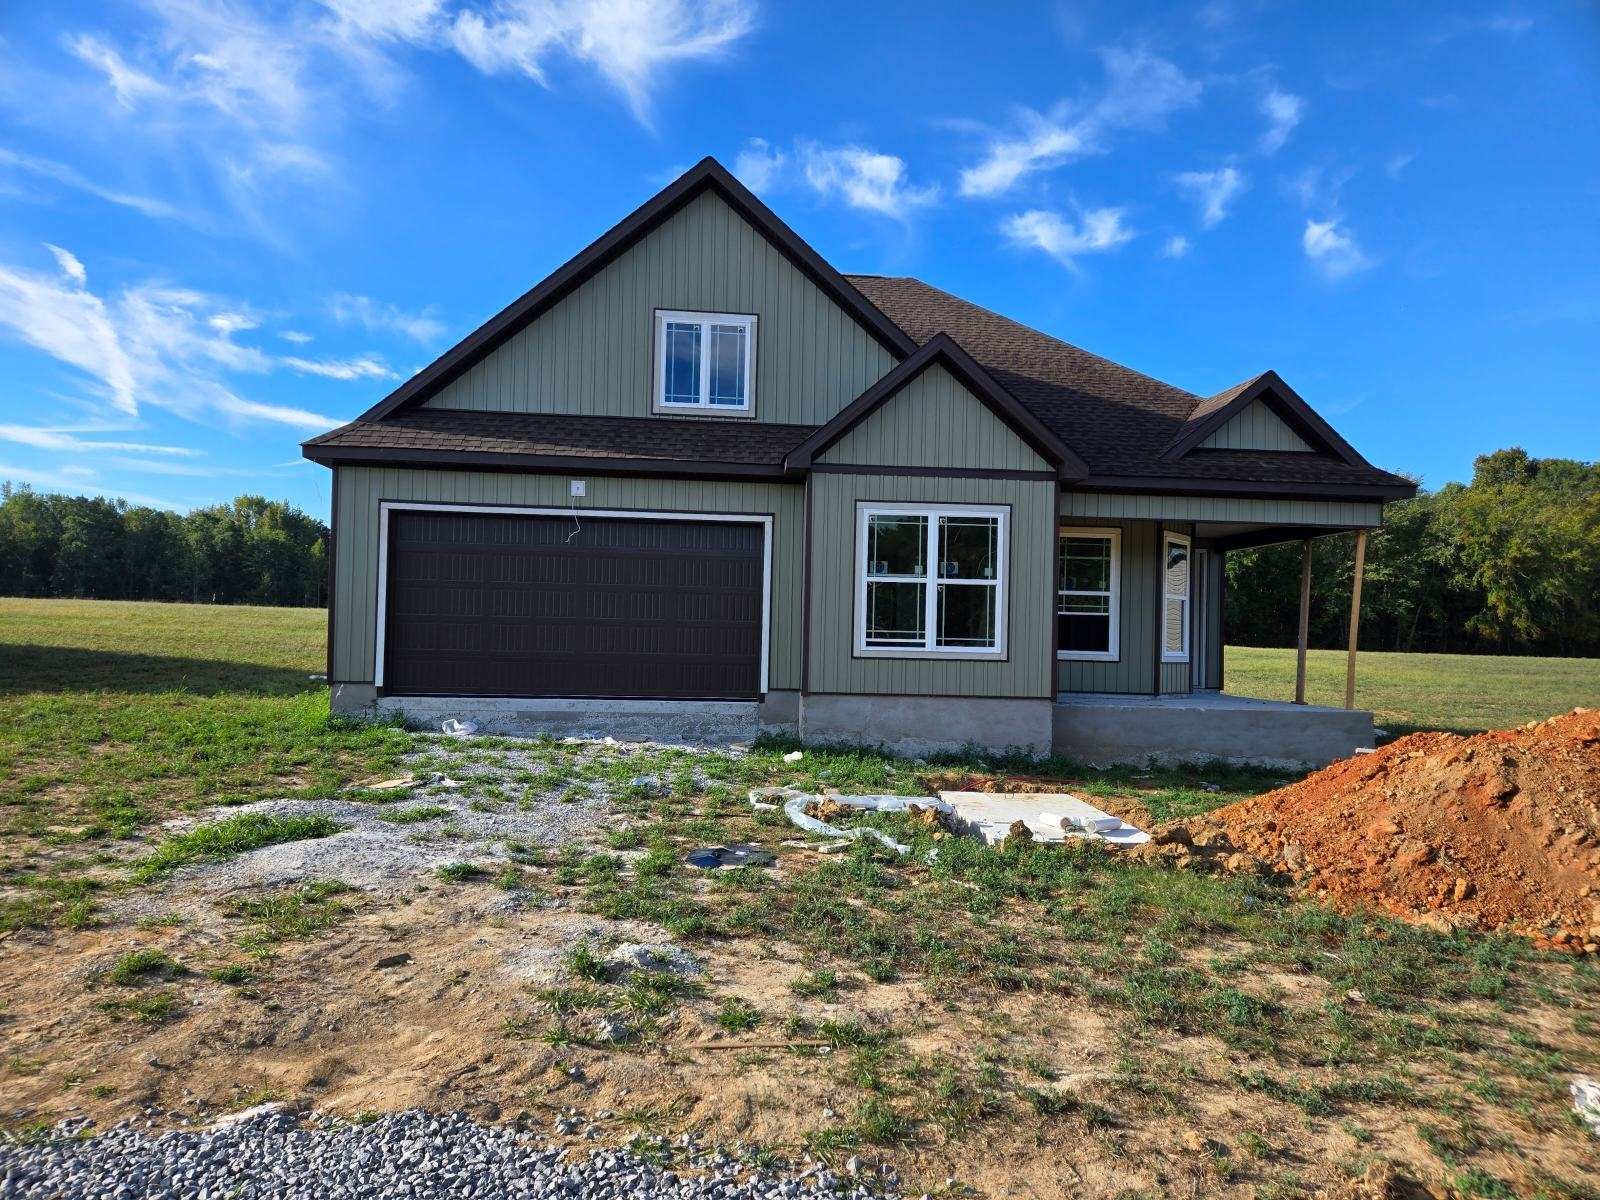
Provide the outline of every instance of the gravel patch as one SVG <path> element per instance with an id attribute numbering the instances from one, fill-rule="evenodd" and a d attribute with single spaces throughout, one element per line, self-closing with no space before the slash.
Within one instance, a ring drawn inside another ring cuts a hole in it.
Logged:
<path id="1" fill-rule="evenodd" d="M 31 1142 L 0 1142 L 0 1199 L 91 1198 L 98 1200 L 203 1200 L 226 1197 L 242 1200 L 485 1200 L 507 1198 L 585 1200 L 897 1200 L 894 1191 L 876 1190 L 864 1180 L 813 1162 L 779 1173 L 754 1171 L 729 1153 L 703 1150 L 691 1136 L 651 1144 L 649 1158 L 624 1150 L 574 1151 L 546 1144 L 543 1136 L 506 1127 L 480 1125 L 461 1113 L 439 1114 L 416 1110 L 385 1115 L 365 1125 L 300 1115 L 285 1105 L 271 1104 L 227 1118 L 208 1128 L 155 1133 L 127 1122 L 91 1137 L 87 1122 L 62 1122 L 45 1138 Z M 554 1134 L 597 1136 L 598 1130 L 571 1114 L 556 1120 Z M 893 1175 L 887 1173 L 876 1182 L 893 1187 Z M 657 1165 L 669 1156 L 675 1166 Z"/>

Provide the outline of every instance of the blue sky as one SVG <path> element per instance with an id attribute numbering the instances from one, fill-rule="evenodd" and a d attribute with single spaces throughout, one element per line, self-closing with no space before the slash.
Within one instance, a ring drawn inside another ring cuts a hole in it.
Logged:
<path id="1" fill-rule="evenodd" d="M 1539 455 L 1600 456 L 1600 8 L 1592 4 L 1061 4 L 781 4 L 751 0 L 128 0 L 105 4 L 7 5 L 0 31 L 0 478 L 183 508 L 257 491 L 326 514 L 327 472 L 298 460 L 298 441 L 359 413 L 706 153 L 720 157 L 841 270 L 913 275 L 1202 395 L 1274 367 L 1378 465 L 1418 475 L 1431 487 L 1469 475 L 1473 455 L 1516 443 Z"/>

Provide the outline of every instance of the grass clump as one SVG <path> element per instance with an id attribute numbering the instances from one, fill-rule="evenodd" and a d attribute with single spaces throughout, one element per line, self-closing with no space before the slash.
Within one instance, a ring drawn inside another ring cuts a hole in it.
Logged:
<path id="1" fill-rule="evenodd" d="M 182 973 L 182 968 L 165 954 L 152 948 L 127 953 L 121 956 L 105 976 L 108 982 L 121 986 L 138 986 L 148 981 L 150 977 L 168 977 Z"/>
<path id="2" fill-rule="evenodd" d="M 735 997 L 724 1002 L 716 1017 L 717 1024 L 728 1033 L 748 1032 L 758 1026 L 762 1020 L 762 1015 L 756 1008 L 743 999 Z"/>
<path id="3" fill-rule="evenodd" d="M 275 945 L 285 941 L 306 939 L 337 923 L 348 915 L 349 907 L 337 898 L 352 890 L 341 881 L 317 881 L 289 892 L 258 897 L 234 898 L 226 907 L 230 916 L 249 923 L 252 927 L 240 940 L 241 948 L 263 956 Z"/>
<path id="4" fill-rule="evenodd" d="M 255 849 L 287 842 L 325 837 L 340 831 L 343 826 L 320 814 L 281 816 L 262 813 L 246 813 L 217 822 L 200 825 L 163 843 L 136 864 L 132 877 L 136 883 L 144 883 L 159 879 L 179 867 L 200 860 L 221 861 Z"/>
<path id="5" fill-rule="evenodd" d="M 451 862 L 436 868 L 436 874 L 446 882 L 459 884 L 480 880 L 488 876 L 489 872 L 482 866 L 467 862 Z"/>

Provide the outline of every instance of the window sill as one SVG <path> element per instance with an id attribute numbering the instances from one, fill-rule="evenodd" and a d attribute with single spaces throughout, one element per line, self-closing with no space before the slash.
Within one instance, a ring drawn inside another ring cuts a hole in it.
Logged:
<path id="1" fill-rule="evenodd" d="M 720 418 L 751 419 L 755 416 L 751 406 L 740 407 L 700 405 L 673 405 L 655 401 L 650 409 L 652 415 L 706 418 L 716 419 Z"/>
<path id="2" fill-rule="evenodd" d="M 1185 654 L 1176 656 L 1163 653 L 1161 661 L 1165 664 L 1187 664 L 1190 660 L 1189 655 Z"/>
<path id="3" fill-rule="evenodd" d="M 854 658 L 915 659 L 929 661 L 1006 661 L 1007 655 L 1005 649 L 987 650 L 932 650 L 924 648 L 894 649 L 857 647 L 853 652 Z"/>
<path id="4" fill-rule="evenodd" d="M 1056 657 L 1058 661 L 1100 662 L 1113 663 L 1120 662 L 1120 652 L 1079 652 L 1057 651 Z"/>

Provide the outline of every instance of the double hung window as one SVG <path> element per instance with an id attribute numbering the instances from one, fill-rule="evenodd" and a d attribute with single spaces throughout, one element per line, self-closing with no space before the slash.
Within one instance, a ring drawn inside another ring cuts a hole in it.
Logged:
<path id="1" fill-rule="evenodd" d="M 856 652 L 865 655 L 1004 657 L 1007 512 L 1002 506 L 860 506 L 857 545 Z"/>
<path id="2" fill-rule="evenodd" d="M 1119 657 L 1120 613 L 1120 529 L 1061 528 L 1058 540 L 1058 585 L 1057 596 L 1058 658 L 1086 661 L 1117 661 Z"/>

